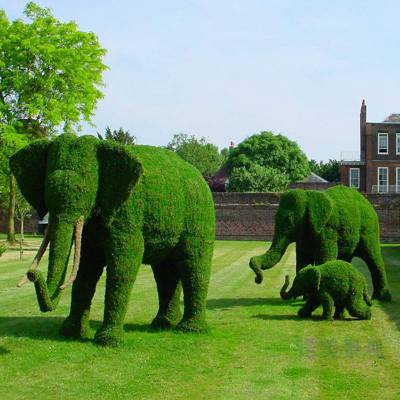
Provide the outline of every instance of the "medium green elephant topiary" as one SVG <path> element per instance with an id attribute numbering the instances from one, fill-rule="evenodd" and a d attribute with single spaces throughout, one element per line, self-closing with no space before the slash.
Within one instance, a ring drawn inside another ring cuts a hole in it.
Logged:
<path id="1" fill-rule="evenodd" d="M 62 135 L 51 141 L 36 141 L 19 151 L 11 158 L 10 165 L 22 192 L 41 217 L 49 211 L 49 226 L 42 245 L 27 276 L 34 283 L 41 311 L 50 311 L 56 307 L 63 290 L 74 280 L 70 314 L 63 324 L 61 331 L 65 336 L 79 338 L 87 335 L 90 307 L 97 283 L 106 265 L 107 271 L 104 317 L 102 325 L 95 335 L 95 343 L 103 345 L 118 345 L 121 341 L 124 321 L 131 289 L 141 263 L 151 265 L 157 286 L 159 301 L 159 310 L 152 323 L 156 328 L 170 327 L 179 322 L 178 328 L 185 331 L 201 331 L 205 329 L 205 308 L 215 233 L 215 218 L 213 201 L 209 188 L 199 172 L 171 151 L 149 146 L 124 146 L 87 136 Z M 50 243 L 48 276 L 46 281 L 37 268 L 48 243 Z M 75 245 L 74 263 L 71 277 L 64 284 L 71 248 L 74 241 Z M 184 293 L 184 313 L 182 318 L 180 307 L 181 285 Z"/>
<path id="2" fill-rule="evenodd" d="M 323 314 L 322 318 L 326 320 L 338 319 L 342 319 L 344 315 L 344 310 L 347 309 L 351 316 L 361 319 L 371 319 L 371 314 L 370 307 L 372 303 L 367 291 L 367 285 L 364 276 L 351 264 L 347 262 L 339 260 L 335 260 L 316 266 L 307 266 L 297 273 L 290 290 L 286 292 L 289 282 L 288 275 L 281 290 L 281 295 L 282 299 L 286 300 L 304 295 L 307 299 L 306 304 L 299 310 L 298 315 L 301 317 L 309 317 L 316 308 L 322 304 L 323 310 Z"/>
<path id="3" fill-rule="evenodd" d="M 290 243 L 296 242 L 296 270 L 300 271 L 304 266 L 322 264 L 328 261 L 338 259 L 350 262 L 354 256 L 358 256 L 366 262 L 371 274 L 374 288 L 373 297 L 385 301 L 391 301 L 391 296 L 387 286 L 387 280 L 384 263 L 380 248 L 378 217 L 373 207 L 364 196 L 354 189 L 342 186 L 335 186 L 324 192 L 320 191 L 296 189 L 288 191 L 282 194 L 275 221 L 275 231 L 271 247 L 265 254 L 251 258 L 250 267 L 256 272 L 256 282 L 260 284 L 263 278 L 262 270 L 269 269 L 279 262 Z"/>

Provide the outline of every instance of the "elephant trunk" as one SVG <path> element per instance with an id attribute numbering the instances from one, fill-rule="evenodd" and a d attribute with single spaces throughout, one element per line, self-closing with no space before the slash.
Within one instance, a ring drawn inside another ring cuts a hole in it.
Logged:
<path id="1" fill-rule="evenodd" d="M 284 300 L 288 300 L 292 298 L 293 297 L 292 292 L 291 290 L 287 291 L 286 290 L 288 287 L 290 283 L 290 280 L 288 275 L 286 275 L 284 284 L 281 289 L 280 294 L 281 298 Z"/>
<path id="2" fill-rule="evenodd" d="M 72 245 L 73 241 L 74 225 L 65 222 L 57 221 L 52 221 L 49 227 L 50 247 L 48 273 L 46 282 L 43 276 L 37 268 L 32 268 L 28 271 L 27 276 L 30 281 L 34 282 L 38 302 L 41 311 L 45 312 L 54 310 L 59 302 L 62 290 L 66 288 L 75 279 L 78 270 L 80 257 L 81 239 L 83 224 L 83 217 L 80 217 L 75 227 L 75 250 L 73 270 L 68 281 L 63 284 L 65 278 Z"/>
<path id="3" fill-rule="evenodd" d="M 255 282 L 259 284 L 263 281 L 263 274 L 262 270 L 271 268 L 279 262 L 284 254 L 290 242 L 286 237 L 281 237 L 277 238 L 274 236 L 273 242 L 269 250 L 265 254 L 258 256 L 252 257 L 250 260 L 250 268 L 254 271 L 256 275 Z"/>

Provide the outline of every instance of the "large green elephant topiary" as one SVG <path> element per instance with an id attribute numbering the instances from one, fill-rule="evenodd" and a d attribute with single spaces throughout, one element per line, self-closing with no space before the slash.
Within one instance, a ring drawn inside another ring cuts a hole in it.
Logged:
<path id="1" fill-rule="evenodd" d="M 289 282 L 288 275 L 281 290 L 281 295 L 282 299 L 287 300 L 304 295 L 307 299 L 306 304 L 299 310 L 298 315 L 301 317 L 310 317 L 313 311 L 321 304 L 323 308 L 323 313 L 322 318 L 326 320 L 341 319 L 344 317 L 344 310 L 347 309 L 351 316 L 361 319 L 370 319 L 371 315 L 370 306 L 372 305 L 367 289 L 367 285 L 364 276 L 350 263 L 340 260 L 334 260 L 321 265 L 313 266 L 308 266 L 299 271 L 294 280 L 291 289 L 286 292 Z"/>
<path id="2" fill-rule="evenodd" d="M 63 290 L 74 280 L 70 314 L 63 324 L 61 331 L 65 336 L 78 338 L 87 335 L 90 307 L 97 283 L 106 265 L 107 272 L 104 317 L 102 325 L 95 335 L 95 343 L 103 345 L 118 345 L 122 339 L 123 325 L 131 290 L 141 263 L 152 265 L 159 297 L 159 310 L 152 323 L 155 327 L 170 327 L 177 323 L 180 330 L 199 331 L 205 329 L 205 308 L 215 233 L 215 218 L 213 202 L 209 188 L 199 172 L 171 151 L 149 146 L 124 146 L 87 136 L 62 135 L 51 141 L 36 141 L 19 151 L 11 158 L 10 165 L 24 196 L 41 216 L 49 212 L 49 227 L 32 267 L 28 272 L 28 278 L 34 282 L 41 311 L 50 311 L 56 307 Z M 50 247 L 47 282 L 36 267 L 49 241 Z M 72 244 L 75 240 L 74 264 L 71 276 L 64 284 Z M 184 293 L 184 315 L 180 311 L 181 285 Z"/>
<path id="3" fill-rule="evenodd" d="M 342 186 L 336 186 L 323 191 L 295 189 L 282 194 L 275 221 L 275 231 L 271 247 L 264 255 L 251 257 L 250 266 L 256 273 L 256 282 L 260 284 L 263 278 L 262 270 L 269 269 L 279 262 L 290 243 L 296 242 L 296 270 L 298 271 L 309 264 L 314 265 L 322 264 L 328 261 L 337 259 L 349 261 L 356 255 L 365 261 L 371 273 L 374 288 L 373 297 L 384 301 L 391 301 L 391 296 L 387 286 L 387 281 L 384 263 L 380 248 L 378 217 L 373 207 L 364 196 L 354 189 Z"/>

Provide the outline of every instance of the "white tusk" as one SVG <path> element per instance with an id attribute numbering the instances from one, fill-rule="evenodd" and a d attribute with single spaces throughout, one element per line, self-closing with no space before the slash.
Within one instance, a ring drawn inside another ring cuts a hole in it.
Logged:
<path id="1" fill-rule="evenodd" d="M 78 272 L 80 260 L 81 250 L 81 243 L 82 233 L 84 221 L 84 217 L 82 215 L 78 220 L 75 230 L 75 246 L 74 257 L 73 268 L 71 274 L 69 278 L 64 284 L 60 286 L 61 291 L 62 290 L 66 289 L 69 285 L 73 283 L 76 278 Z"/>
<path id="2" fill-rule="evenodd" d="M 29 270 L 33 269 L 37 269 L 39 266 L 40 261 L 46 251 L 48 245 L 50 241 L 50 232 L 49 225 L 48 225 L 45 230 L 44 236 L 41 244 L 32 262 L 31 266 Z M 20 288 L 27 282 L 28 278 L 24 275 L 20 280 L 17 285 L 18 288 Z"/>

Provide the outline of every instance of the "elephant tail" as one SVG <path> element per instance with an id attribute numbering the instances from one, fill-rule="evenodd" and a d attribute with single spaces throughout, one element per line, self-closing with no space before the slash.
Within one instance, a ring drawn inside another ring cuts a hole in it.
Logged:
<path id="1" fill-rule="evenodd" d="M 367 304 L 368 306 L 372 306 L 372 303 L 371 298 L 368 293 L 367 287 L 368 286 L 364 285 L 363 296 L 364 300 Z"/>

